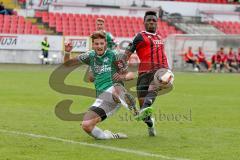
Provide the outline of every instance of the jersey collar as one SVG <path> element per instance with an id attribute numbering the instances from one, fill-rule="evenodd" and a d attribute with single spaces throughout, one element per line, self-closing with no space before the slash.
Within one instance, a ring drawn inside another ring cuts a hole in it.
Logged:
<path id="1" fill-rule="evenodd" d="M 108 49 L 109 48 L 107 48 L 104 53 L 100 56 L 96 53 L 95 53 L 98 58 L 99 56 L 99 58 L 104 56 L 106 53 Z"/>
<path id="2" fill-rule="evenodd" d="M 151 35 L 156 35 L 157 33 L 156 32 L 154 33 L 149 32 L 145 31 L 141 31 L 143 32 Z"/>

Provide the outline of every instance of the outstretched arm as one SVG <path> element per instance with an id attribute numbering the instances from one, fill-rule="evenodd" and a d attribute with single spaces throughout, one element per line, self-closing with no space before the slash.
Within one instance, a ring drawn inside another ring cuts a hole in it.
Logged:
<path id="1" fill-rule="evenodd" d="M 133 80 L 134 78 L 134 74 L 133 72 L 129 72 L 128 69 L 128 64 L 126 60 L 126 54 L 119 54 L 119 53 L 115 55 L 116 57 L 115 64 L 116 70 L 117 68 L 117 73 L 115 73 L 112 77 L 113 80 L 118 81 L 126 81 Z"/>
<path id="2" fill-rule="evenodd" d="M 73 47 L 71 43 L 66 43 L 64 47 L 65 47 L 64 54 L 64 65 L 67 66 L 73 66 L 78 64 L 81 62 L 76 58 L 78 57 L 71 58 L 71 52 Z"/>
<path id="3" fill-rule="evenodd" d="M 137 48 L 137 47 L 141 47 L 144 41 L 143 36 L 142 37 L 141 33 L 138 33 L 134 38 L 132 42 L 130 43 L 129 44 L 125 51 L 125 60 L 128 61 L 130 56 L 134 53 Z"/>
<path id="4" fill-rule="evenodd" d="M 124 57 L 125 55 L 124 59 L 125 57 L 125 61 L 128 61 L 131 55 L 133 54 L 130 50 L 126 49 L 125 52 Z"/>
<path id="5" fill-rule="evenodd" d="M 115 73 L 113 76 L 113 80 L 118 81 L 129 81 L 134 79 L 134 73 L 132 72 L 126 72 L 124 73 Z"/>

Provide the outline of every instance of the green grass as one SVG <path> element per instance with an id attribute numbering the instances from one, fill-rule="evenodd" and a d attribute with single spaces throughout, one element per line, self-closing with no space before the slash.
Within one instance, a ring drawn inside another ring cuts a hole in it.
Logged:
<path id="1" fill-rule="evenodd" d="M 76 141 L 130 149 L 173 157 L 193 159 L 214 160 L 234 160 L 239 159 L 240 155 L 240 89 L 240 74 L 213 74 L 191 73 L 175 73 L 175 88 L 171 93 L 158 97 L 154 104 L 155 113 L 157 118 L 156 124 L 158 135 L 155 137 L 148 137 L 146 127 L 144 123 L 129 119 L 129 113 L 126 117 L 126 110 L 123 108 L 116 114 L 99 125 L 102 129 L 108 129 L 115 132 L 122 132 L 128 135 L 130 139 L 122 140 L 113 140 L 105 141 L 95 140 L 83 132 L 80 128 L 80 122 L 75 122 L 63 121 L 57 118 L 54 112 L 55 105 L 60 101 L 64 99 L 70 99 L 75 100 L 71 109 L 75 114 L 85 111 L 93 103 L 94 99 L 80 96 L 64 95 L 56 92 L 50 88 L 48 83 L 49 77 L 55 67 L 51 66 L 25 65 L 8 65 L 0 64 L 0 129 L 5 130 L 23 132 L 57 137 Z M 128 159 L 132 160 L 139 159 L 160 159 L 158 158 L 141 156 L 129 153 L 119 152 L 98 148 L 89 147 L 78 144 L 72 144 L 45 139 L 31 137 L 0 132 L 0 160 L 76 160 L 84 159 L 85 160 Z M 72 73 L 66 81 L 73 85 L 89 85 L 81 81 L 84 71 L 78 70 Z M 94 87 L 90 83 L 89 87 Z"/>

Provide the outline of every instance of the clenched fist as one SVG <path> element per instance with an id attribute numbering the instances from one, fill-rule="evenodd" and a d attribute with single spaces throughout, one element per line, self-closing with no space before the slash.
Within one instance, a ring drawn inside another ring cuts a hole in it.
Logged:
<path id="1" fill-rule="evenodd" d="M 65 48 L 65 52 L 71 52 L 73 48 L 72 43 L 68 41 L 69 42 L 65 42 L 64 46 Z"/>

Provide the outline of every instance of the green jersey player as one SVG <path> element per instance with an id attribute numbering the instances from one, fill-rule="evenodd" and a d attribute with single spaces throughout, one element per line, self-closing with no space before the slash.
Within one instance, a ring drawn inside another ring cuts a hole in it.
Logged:
<path id="1" fill-rule="evenodd" d="M 106 35 L 107 48 L 111 50 L 115 50 L 117 46 L 117 44 L 115 43 L 113 35 L 109 32 L 106 32 L 105 29 L 105 20 L 102 18 L 97 18 L 96 21 L 96 29 L 97 31 L 101 31 L 105 33 Z M 91 83 L 92 82 L 94 81 L 94 77 L 92 72 L 91 69 L 91 67 L 88 74 L 88 79 Z"/>
<path id="2" fill-rule="evenodd" d="M 113 35 L 109 32 L 105 31 L 105 20 L 102 18 L 97 18 L 96 23 L 96 27 L 97 31 L 101 31 L 105 32 L 106 36 L 107 44 L 107 48 L 113 50 L 111 49 L 115 49 L 117 45 L 115 41 L 114 40 L 114 39 Z"/>
<path id="3" fill-rule="evenodd" d="M 75 65 L 81 63 L 86 64 L 90 66 L 94 76 L 94 82 L 96 90 L 97 96 L 95 101 L 83 118 L 82 127 L 85 132 L 97 139 L 127 138 L 126 134 L 118 133 L 113 133 L 109 131 L 103 131 L 99 128 L 96 125 L 114 113 L 119 107 L 120 102 L 124 105 L 131 98 L 124 88 L 121 84 L 123 80 L 130 80 L 134 78 L 133 73 L 127 72 L 127 68 L 126 64 L 120 57 L 118 53 L 114 51 L 107 48 L 106 36 L 104 32 L 96 31 L 91 36 L 92 40 L 92 44 L 93 50 L 83 54 L 81 54 L 77 57 L 70 59 L 70 51 L 72 50 L 72 46 L 68 44 L 65 45 L 65 52 L 64 59 L 65 65 Z M 135 104 L 131 105 L 135 108 Z"/>

